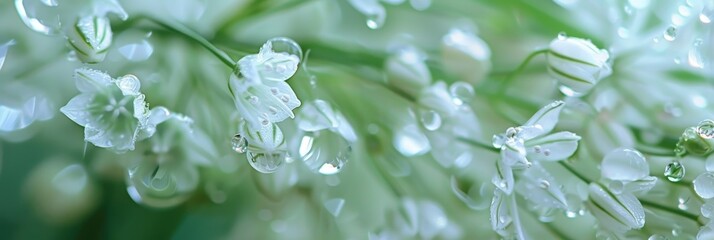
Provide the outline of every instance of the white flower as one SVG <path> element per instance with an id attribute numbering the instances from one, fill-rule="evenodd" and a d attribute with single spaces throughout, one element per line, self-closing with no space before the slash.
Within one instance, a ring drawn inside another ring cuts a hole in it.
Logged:
<path id="1" fill-rule="evenodd" d="M 560 36 L 550 43 L 549 49 L 547 57 L 548 63 L 548 69 L 551 75 L 561 83 L 561 91 L 567 95 L 579 95 L 587 92 L 603 78 L 611 74 L 611 70 L 607 61 L 609 57 L 609 53 L 605 50 L 599 49 L 588 40 L 571 37 Z"/>
<path id="2" fill-rule="evenodd" d="M 94 15 L 80 18 L 77 21 L 69 31 L 67 35 L 69 44 L 75 52 L 77 57 L 84 63 L 98 63 L 104 60 L 109 48 L 111 45 L 113 36 L 109 19 L 105 16 L 98 16 Z"/>
<path id="3" fill-rule="evenodd" d="M 564 106 L 564 102 L 560 101 L 556 101 L 543 107 L 530 118 L 523 126 L 507 129 L 506 133 L 493 136 L 493 146 L 500 149 L 501 157 L 497 164 L 497 173 L 492 180 L 495 185 L 507 194 L 511 195 L 513 188 L 514 181 L 512 170 L 522 168 L 530 167 L 532 161 L 557 161 L 565 159 L 573 154 L 577 148 L 580 137 L 573 133 L 566 131 L 545 135 L 553 130 L 558 120 L 560 112 Z"/>
<path id="4" fill-rule="evenodd" d="M 77 88 L 82 92 L 70 100 L 60 111 L 73 121 L 85 128 L 85 140 L 99 147 L 108 148 L 120 152 L 134 149 L 134 143 L 139 140 L 137 136 L 147 125 L 149 118 L 149 110 L 143 94 L 139 92 L 140 86 L 139 80 L 134 75 L 126 75 L 117 79 L 112 79 L 108 74 L 92 69 L 82 68 L 76 70 L 74 76 Z M 150 134 L 143 134 L 144 136 L 149 138 Z"/>
<path id="5" fill-rule="evenodd" d="M 284 82 L 294 75 L 300 61 L 299 57 L 290 53 L 273 51 L 272 39 L 262 46 L 259 54 L 246 56 L 238 61 L 239 72 L 231 75 L 229 82 L 229 86 L 235 100 L 235 105 L 242 118 L 246 120 L 252 128 L 258 129 L 273 123 L 281 122 L 289 117 L 294 118 L 293 109 L 299 107 L 301 103 L 289 85 Z M 291 40 L 282 38 L 280 40 L 295 43 Z"/>
<path id="6" fill-rule="evenodd" d="M 272 173 L 278 170 L 283 164 L 287 155 L 287 148 L 284 136 L 281 129 L 277 125 L 272 123 L 255 130 L 246 123 L 242 121 L 239 127 L 241 137 L 244 137 L 247 144 L 246 155 L 251 166 L 256 170 L 262 173 Z"/>

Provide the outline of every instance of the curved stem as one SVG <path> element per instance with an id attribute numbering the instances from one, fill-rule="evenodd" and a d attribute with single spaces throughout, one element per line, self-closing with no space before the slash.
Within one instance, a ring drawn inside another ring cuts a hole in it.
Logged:
<path id="1" fill-rule="evenodd" d="M 498 92 L 500 93 L 504 93 L 506 91 L 506 87 L 510 84 L 517 75 L 524 70 L 527 65 L 531 62 L 533 58 L 541 54 L 547 53 L 550 50 L 546 49 L 539 49 L 529 54 L 520 65 L 507 76 L 502 84 L 499 88 Z M 504 94 L 500 94 L 498 95 L 502 95 Z"/>
<path id="2" fill-rule="evenodd" d="M 182 25 L 175 25 L 158 19 L 153 17 L 144 15 L 141 15 L 136 18 L 142 18 L 148 20 L 157 24 L 165 28 L 170 31 L 174 32 L 194 41 L 198 43 L 210 52 L 215 56 L 223 63 L 227 66 L 232 69 L 236 69 L 236 62 L 227 55 L 226 53 L 219 49 L 204 37 L 192 30 Z"/>

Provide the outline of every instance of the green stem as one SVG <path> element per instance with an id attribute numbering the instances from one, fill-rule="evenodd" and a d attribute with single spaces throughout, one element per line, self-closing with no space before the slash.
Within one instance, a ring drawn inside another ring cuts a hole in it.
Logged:
<path id="1" fill-rule="evenodd" d="M 204 37 L 192 30 L 182 25 L 175 25 L 171 23 L 165 22 L 156 18 L 149 16 L 143 15 L 135 17 L 145 19 L 155 23 L 165 28 L 170 31 L 174 32 L 183 36 L 189 39 L 198 43 L 210 52 L 229 68 L 234 70 L 237 66 L 235 61 L 229 57 L 226 53 L 219 49 Z"/>
<path id="2" fill-rule="evenodd" d="M 460 142 L 464 143 L 480 148 L 496 153 L 500 153 L 500 150 L 493 147 L 493 146 L 474 140 L 462 137 L 457 137 L 456 140 Z"/>
<path id="3" fill-rule="evenodd" d="M 594 182 L 582 174 L 577 171 L 571 166 L 563 161 L 558 161 L 559 164 L 574 175 L 581 180 L 587 184 Z"/>
<path id="4" fill-rule="evenodd" d="M 704 225 L 704 223 L 700 221 L 697 215 L 671 207 L 654 202 L 648 200 L 643 198 L 638 198 L 642 205 L 671 213 L 672 214 L 681 216 L 692 220 L 698 223 L 700 227 Z M 584 182 L 588 184 L 594 181 L 589 179 L 574 169 L 569 165 L 561 161 L 558 163 Z"/>
<path id="5" fill-rule="evenodd" d="M 501 94 L 498 95 L 503 95 L 502 93 L 505 93 L 507 87 L 519 73 L 523 71 L 527 65 L 531 62 L 533 58 L 541 54 L 547 53 L 550 50 L 546 49 L 539 49 L 529 54 L 519 66 L 506 77 L 503 83 L 500 87 L 498 93 L 501 93 Z"/>
<path id="6" fill-rule="evenodd" d="M 647 206 L 653 208 L 671 213 L 677 215 L 687 218 L 693 221 L 697 222 L 698 226 L 702 226 L 706 224 L 701 220 L 700 220 L 698 215 L 684 211 L 682 211 L 676 208 L 671 207 L 654 202 L 650 201 L 646 199 L 639 199 L 643 206 Z"/>

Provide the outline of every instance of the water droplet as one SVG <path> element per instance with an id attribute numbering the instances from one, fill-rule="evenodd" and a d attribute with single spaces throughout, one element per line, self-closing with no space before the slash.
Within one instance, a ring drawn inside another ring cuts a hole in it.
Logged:
<path id="1" fill-rule="evenodd" d="M 298 142 L 294 148 L 297 149 L 297 155 L 306 165 L 310 169 L 315 172 L 325 175 L 330 175 L 340 173 L 349 160 L 351 155 L 352 149 L 351 143 L 339 133 L 328 129 L 314 132 L 303 132 L 302 137 L 298 137 Z"/>
<path id="2" fill-rule="evenodd" d="M 705 164 L 706 171 L 710 172 L 714 172 L 714 154 L 712 154 L 707 157 Z"/>
<path id="3" fill-rule="evenodd" d="M 655 234 L 648 237 L 648 240 L 667 240 L 667 238 L 663 236 L 658 234 Z"/>
<path id="4" fill-rule="evenodd" d="M 685 174 L 685 169 L 683 165 L 678 161 L 673 161 L 666 165 L 664 173 L 664 175 L 669 181 L 674 182 L 678 182 L 682 180 Z"/>
<path id="5" fill-rule="evenodd" d="M 236 152 L 241 154 L 246 152 L 247 148 L 247 140 L 239 134 L 236 134 L 232 137 L 231 142 L 231 148 Z"/>
<path id="6" fill-rule="evenodd" d="M 635 181 L 649 176 L 649 166 L 644 156 L 635 150 L 624 148 L 618 148 L 607 154 L 603 159 L 601 163 L 601 173 L 604 178 L 612 180 L 625 181 Z"/>
<path id="7" fill-rule="evenodd" d="M 685 199 L 680 197 L 677 202 L 679 202 L 678 203 L 677 207 L 682 210 L 687 210 L 688 208 L 687 203 L 689 202 L 689 198 Z"/>
<path id="8" fill-rule="evenodd" d="M 705 139 L 709 139 L 714 138 L 714 120 L 710 120 L 708 119 L 699 123 L 696 131 L 699 136 Z"/>
<path id="9" fill-rule="evenodd" d="M 691 8 L 685 5 L 680 5 L 678 8 L 678 13 L 683 16 L 686 17 L 691 15 Z"/>
<path id="10" fill-rule="evenodd" d="M 426 129 L 430 131 L 434 131 L 440 128 L 442 123 L 442 120 L 440 114 L 432 110 L 426 110 L 428 111 L 423 111 L 421 114 L 421 121 L 423 125 Z"/>
<path id="11" fill-rule="evenodd" d="M 682 230 L 678 228 L 674 228 L 674 230 L 673 228 L 671 232 L 674 238 L 675 237 L 676 237 L 680 235 L 681 231 Z"/>
<path id="12" fill-rule="evenodd" d="M 195 166 L 187 162 L 176 159 L 167 159 L 165 155 L 155 154 L 149 154 L 143 158 L 137 159 L 133 166 L 127 169 L 127 191 L 132 199 L 136 202 L 154 207 L 171 207 L 179 204 L 186 200 L 197 187 L 199 182 L 199 176 L 198 171 Z"/>
<path id="13" fill-rule="evenodd" d="M 147 60 L 153 53 L 153 47 L 147 40 L 143 40 L 138 43 L 128 44 L 118 48 L 118 50 L 122 56 L 126 58 L 127 60 L 136 62 L 143 61 Z"/>
<path id="14" fill-rule="evenodd" d="M 474 91 L 473 87 L 469 84 L 465 82 L 454 82 L 449 88 L 450 93 L 452 98 L 452 101 L 457 105 L 461 105 L 472 100 L 474 96 Z"/>
<path id="15" fill-rule="evenodd" d="M 544 179 L 541 179 L 538 186 L 543 189 L 548 189 L 550 186 L 550 182 Z"/>
<path id="16" fill-rule="evenodd" d="M 701 206 L 700 210 L 703 217 L 708 218 L 712 218 L 714 215 L 714 202 L 710 201 L 705 201 L 705 203 Z"/>
<path id="17" fill-rule="evenodd" d="M 564 32 L 560 32 L 559 34 L 558 32 L 557 38 L 560 40 L 564 40 L 568 37 L 566 33 Z"/>
<path id="18" fill-rule="evenodd" d="M 54 35 L 60 33 L 59 27 L 51 27 L 44 21 L 28 14 L 29 13 L 40 15 L 36 12 L 41 12 L 40 9 L 41 6 L 36 6 L 32 4 L 27 5 L 25 0 L 15 0 L 14 2 L 16 10 L 20 18 L 27 27 L 34 31 L 47 35 Z"/>
<path id="19" fill-rule="evenodd" d="M 328 212 L 335 217 L 336 217 L 340 214 L 345 202 L 345 200 L 341 198 L 337 198 L 328 200 L 324 203 L 324 207 L 328 210 Z"/>
<path id="20" fill-rule="evenodd" d="M 668 41 L 674 41 L 676 38 L 677 34 L 677 30 L 674 26 L 670 26 L 665 30 L 663 34 L 663 38 Z"/>
<path id="21" fill-rule="evenodd" d="M 700 69 L 704 68 L 704 61 L 701 54 L 701 48 L 700 50 L 703 41 L 700 37 L 694 40 L 694 41 L 691 48 L 689 49 L 688 53 L 688 57 L 687 57 L 689 65 L 694 68 L 698 68 Z"/>
<path id="22" fill-rule="evenodd" d="M 703 23 L 705 24 L 709 24 L 712 20 L 712 18 L 714 15 L 714 3 L 708 2 L 710 3 L 705 3 L 699 16 L 699 20 Z"/>
<path id="23" fill-rule="evenodd" d="M 270 152 L 252 152 L 249 148 L 246 152 L 248 157 L 248 161 L 253 168 L 257 171 L 263 173 L 272 173 L 278 170 L 282 166 L 285 161 L 287 153 L 282 151 Z"/>
<path id="24" fill-rule="evenodd" d="M 693 181 L 693 186 L 696 193 L 701 197 L 705 199 L 714 198 L 714 173 L 710 172 L 706 172 L 701 174 Z"/>
<path id="25" fill-rule="evenodd" d="M 381 6 L 377 7 L 379 8 L 374 8 L 374 11 L 366 14 L 366 24 L 368 28 L 373 29 L 378 29 L 382 27 L 385 21 L 386 17 L 386 10 Z"/>
<path id="26" fill-rule="evenodd" d="M 140 91 L 141 84 L 140 80 L 135 76 L 130 74 L 121 77 L 116 80 L 116 84 L 120 90 L 121 90 L 124 95 L 136 95 L 140 94 L 139 89 Z"/>
<path id="27" fill-rule="evenodd" d="M 407 125 L 396 132 L 393 140 L 393 144 L 397 151 L 406 157 L 410 157 L 424 154 L 430 150 L 431 148 L 428 138 L 426 137 L 416 125 Z"/>
<path id="28" fill-rule="evenodd" d="M 668 102 L 663 105 L 663 113 L 668 117 L 681 117 L 683 113 L 683 111 L 680 107 L 675 104 L 671 102 Z"/>
<path id="29" fill-rule="evenodd" d="M 286 53 L 297 56 L 299 59 L 303 59 L 303 53 L 301 47 L 293 40 L 289 38 L 281 37 L 277 37 L 268 40 L 265 45 L 270 44 L 272 51 L 278 53 Z M 288 71 L 288 70 L 292 72 L 294 70 L 292 66 L 285 65 L 284 71 Z"/>
<path id="30" fill-rule="evenodd" d="M 410 4 L 412 7 L 413 8 L 418 11 L 423 11 L 427 9 L 431 6 L 431 0 L 410 0 Z"/>

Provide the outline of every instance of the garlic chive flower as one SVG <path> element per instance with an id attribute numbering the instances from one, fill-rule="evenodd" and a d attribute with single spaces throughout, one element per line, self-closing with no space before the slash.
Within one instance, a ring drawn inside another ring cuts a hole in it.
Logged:
<path id="1" fill-rule="evenodd" d="M 262 173 L 272 173 L 278 170 L 283 164 L 287 155 L 287 145 L 282 131 L 278 125 L 272 123 L 255 130 L 245 122 L 241 122 L 240 128 L 240 135 L 244 137 L 247 143 L 246 154 L 250 165 L 256 170 Z"/>
<path id="2" fill-rule="evenodd" d="M 258 54 L 250 55 L 244 57 L 238 61 L 238 68 L 229 80 L 229 86 L 234 98 L 236 107 L 240 115 L 252 128 L 257 129 L 282 121 L 289 117 L 294 118 L 293 110 L 301 104 L 291 87 L 285 81 L 294 75 L 297 70 L 300 61 L 300 57 L 292 53 L 275 51 L 273 44 L 279 41 L 287 42 L 299 49 L 298 45 L 291 40 L 284 38 L 270 39 L 263 45 Z"/>
<path id="3" fill-rule="evenodd" d="M 500 149 L 501 158 L 497 162 L 497 173 L 493 178 L 492 182 L 501 190 L 508 195 L 512 193 L 514 185 L 513 169 L 521 169 L 529 167 L 532 165 L 531 161 L 556 161 L 563 160 L 571 156 L 577 148 L 580 137 L 573 133 L 565 131 L 545 135 L 554 129 L 559 117 L 559 115 L 565 103 L 562 101 L 556 101 L 542 108 L 531 117 L 524 126 L 508 128 L 505 133 L 493 136 L 493 146 Z"/>
<path id="4" fill-rule="evenodd" d="M 85 63 L 98 63 L 104 60 L 109 48 L 111 45 L 113 36 L 109 19 L 105 16 L 98 16 L 94 15 L 80 18 L 77 21 L 69 31 L 67 36 L 69 45 L 75 52 L 78 59 Z"/>
<path id="5" fill-rule="evenodd" d="M 611 69 L 608 63 L 609 55 L 608 51 L 598 48 L 588 40 L 561 35 L 550 43 L 547 57 L 549 73 L 561 84 L 560 91 L 569 96 L 578 96 L 586 93 L 603 78 L 608 77 L 611 73 Z"/>
<path id="6" fill-rule="evenodd" d="M 602 177 L 600 183 L 591 183 L 589 187 L 589 199 L 585 205 L 599 221 L 603 229 L 611 231 L 614 234 L 619 234 L 632 229 L 639 229 L 643 227 L 645 223 L 645 217 L 644 208 L 635 195 L 636 193 L 647 192 L 655 186 L 657 178 L 649 175 L 649 166 L 644 156 L 639 152 L 635 150 L 626 148 L 618 148 L 608 153 L 603 159 L 600 166 Z"/>
<path id="7" fill-rule="evenodd" d="M 146 128 L 149 118 L 149 112 L 148 105 L 145 101 L 145 97 L 140 91 L 140 80 L 133 75 L 126 75 L 116 79 L 101 71 L 85 68 L 75 70 L 74 78 L 80 94 L 71 99 L 60 111 L 73 121 L 81 126 L 85 127 L 85 140 L 99 147 L 112 149 L 117 152 L 123 152 L 134 149 L 134 145 L 138 138 L 139 133 Z M 142 135 L 142 137 L 149 137 L 151 133 Z"/>

